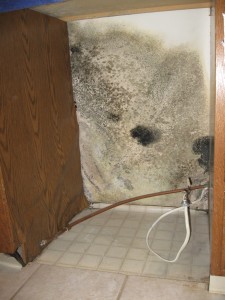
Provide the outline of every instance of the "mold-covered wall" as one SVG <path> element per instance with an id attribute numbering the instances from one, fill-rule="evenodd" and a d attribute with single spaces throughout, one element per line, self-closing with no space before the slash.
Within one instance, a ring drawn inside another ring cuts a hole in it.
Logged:
<path id="1" fill-rule="evenodd" d="M 156 13 L 77 21 L 69 23 L 69 30 L 73 84 L 75 98 L 80 129 L 80 142 L 83 180 L 87 197 L 91 201 L 113 202 L 137 195 L 176 188 L 185 185 L 187 177 L 191 176 L 195 183 L 204 182 L 208 178 L 209 107 L 209 9 L 192 10 Z M 180 197 L 165 197 L 144 200 L 138 204 L 179 205 Z"/>

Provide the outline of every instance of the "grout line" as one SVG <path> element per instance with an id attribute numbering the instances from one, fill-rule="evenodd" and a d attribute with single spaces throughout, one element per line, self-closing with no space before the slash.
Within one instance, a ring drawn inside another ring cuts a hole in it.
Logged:
<path id="1" fill-rule="evenodd" d="M 97 237 L 101 235 L 101 231 L 94 235 L 96 236 L 94 240 L 88 243 L 89 245 L 87 249 L 82 253 L 76 264 L 72 266 L 66 265 L 63 267 L 70 267 L 82 269 L 86 269 L 108 272 L 123 274 L 128 275 L 133 275 L 158 278 L 171 279 L 171 277 L 168 274 L 168 270 L 169 264 L 167 265 L 165 270 L 164 275 L 144 274 L 143 273 L 147 263 L 150 256 L 148 255 L 145 260 L 141 271 L 137 274 L 126 272 L 122 271 L 122 267 L 127 257 L 129 250 L 133 248 L 144 249 L 140 247 L 131 246 L 135 238 L 137 238 L 137 233 L 140 229 L 143 224 L 143 218 L 137 221 L 140 223 L 135 227 L 131 228 L 136 232 L 131 236 L 128 237 L 131 239 L 129 245 L 119 246 L 114 245 L 116 247 L 123 247 L 128 248 L 126 254 L 121 260 L 121 264 L 118 269 L 114 270 L 106 269 L 99 269 L 99 268 L 105 256 L 107 258 L 107 254 L 110 248 L 113 246 L 113 243 L 118 236 L 120 228 L 130 228 L 128 227 L 123 227 L 126 220 L 129 220 L 130 213 L 136 213 L 133 211 L 128 212 L 124 211 L 120 211 L 125 214 L 123 214 L 123 218 L 121 218 L 122 222 L 117 231 L 113 237 L 112 241 L 108 244 L 105 252 L 101 254 L 89 254 L 91 255 L 100 257 L 100 261 L 96 267 L 87 267 L 77 266 L 82 259 L 85 254 L 87 255 L 90 247 L 95 244 L 94 241 Z M 175 229 L 171 231 L 173 231 L 173 235 L 171 241 L 170 250 L 167 250 L 171 253 L 172 246 L 174 241 L 174 238 L 177 232 L 176 233 L 176 228 L 181 225 L 178 221 L 180 214 L 175 213 L 174 215 L 175 221 L 170 223 L 175 223 Z M 152 239 L 151 244 L 155 239 L 155 235 L 159 229 L 157 225 L 155 229 L 152 233 Z M 85 226 L 74 239 L 70 244 L 70 245 L 75 242 L 80 234 L 84 234 L 83 230 L 84 230 Z M 67 248 L 58 259 L 54 264 L 55 266 L 64 253 L 69 253 Z M 193 261 L 193 254 L 191 258 L 190 274 L 192 273 Z M 99 225 L 91 224 L 86 224 L 89 226 L 99 226 L 104 228 L 105 224 L 103 225 Z M 200 281 L 201 283 L 201 278 L 197 278 L 193 281 Z M 146 215 L 146 212 L 140 212 L 144 215 Z M 125 238 L 128 236 L 120 236 L 121 238 Z M 193 234 L 195 230 L 195 224 L 193 229 Z M 155 220 L 150 220 L 152 224 Z M 173 279 L 178 280 L 177 275 L 176 278 L 172 278 Z M 191 246 L 191 254 L 193 252 Z M 111 256 L 113 259 L 117 257 Z M 131 259 L 135 261 L 137 259 Z M 183 280 L 188 280 L 186 279 L 180 279 Z M 158 212 L 159 215 L 162 214 Z M 110 227 L 115 227 L 114 225 Z M 100 243 L 96 245 L 101 245 Z M 110 214 L 109 220 L 111 216 Z M 183 212 L 182 215 L 183 217 Z M 147 227 L 146 230 L 147 232 Z M 47 263 L 42 263 L 45 264 Z"/>
<path id="2" fill-rule="evenodd" d="M 128 275 L 126 275 L 123 283 L 121 287 L 118 295 L 116 299 L 116 300 L 120 300 L 123 292 L 128 279 Z"/>
<path id="3" fill-rule="evenodd" d="M 113 245 L 112 245 L 118 235 L 119 232 L 127 218 L 128 214 L 129 216 L 129 210 L 127 214 L 127 211 L 124 211 L 125 214 L 126 212 L 125 218 L 124 216 L 123 221 L 121 225 L 119 226 L 118 227 L 117 233 L 115 235 L 112 241 L 108 246 L 107 251 L 106 250 L 105 254 L 103 254 L 102 258 L 97 268 L 97 270 L 99 270 L 99 266 L 100 266 L 104 258 L 104 257 L 108 257 L 106 255 L 109 250 Z M 119 272 L 123 264 L 125 258 L 123 258 L 120 266 L 118 270 L 117 269 L 117 273 Z M 129 248 L 127 251 L 128 253 Z M 122 210 L 121 211 L 122 213 Z M 126 254 L 127 256 L 127 253 Z"/>
<path id="4" fill-rule="evenodd" d="M 140 220 L 138 227 L 137 227 L 135 232 L 133 236 L 131 237 L 132 239 L 128 247 L 125 248 L 129 248 L 128 249 L 125 256 L 123 258 L 122 262 L 120 266 L 119 271 L 121 271 L 121 269 L 127 257 L 129 251 L 132 247 L 132 244 L 135 238 L 138 231 L 139 228 L 140 230 L 141 222 Z M 129 216 L 130 210 L 127 215 L 126 215 L 124 220 L 122 224 L 124 224 L 126 220 L 130 219 L 129 218 Z"/>
<path id="5" fill-rule="evenodd" d="M 11 300 L 15 298 L 15 297 L 22 289 L 30 280 L 37 272 L 41 267 L 42 265 L 38 263 L 37 263 L 39 266 L 25 281 L 17 290 L 10 299 Z"/>

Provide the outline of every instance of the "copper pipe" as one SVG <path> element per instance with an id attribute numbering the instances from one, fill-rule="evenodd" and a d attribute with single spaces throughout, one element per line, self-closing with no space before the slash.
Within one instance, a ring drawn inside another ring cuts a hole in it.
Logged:
<path id="1" fill-rule="evenodd" d="M 63 232 L 68 231 L 74 226 L 84 221 L 102 213 L 118 206 L 142 199 L 148 198 L 165 195 L 178 193 L 187 191 L 191 191 L 204 188 L 208 185 L 200 185 L 196 186 L 191 186 L 183 188 L 165 191 L 152 193 L 134 197 L 120 201 L 117 202 L 90 214 L 75 221 L 69 224 L 55 235 L 53 239 L 45 240 L 45 242 L 42 246 L 46 246 L 53 240 L 63 233 Z"/>
<path id="2" fill-rule="evenodd" d="M 159 192 L 143 195 L 131 198 L 117 202 L 99 210 L 86 216 L 75 221 L 71 223 L 67 226 L 66 230 L 69 230 L 74 226 L 86 220 L 104 212 L 121 205 L 129 203 L 134 201 L 143 199 L 148 198 L 165 195 L 183 192 L 184 191 L 190 190 L 190 191 L 198 189 L 202 189 L 207 186 L 204 185 L 199 185 L 197 186 L 185 188 L 177 189 L 166 191 Z"/>

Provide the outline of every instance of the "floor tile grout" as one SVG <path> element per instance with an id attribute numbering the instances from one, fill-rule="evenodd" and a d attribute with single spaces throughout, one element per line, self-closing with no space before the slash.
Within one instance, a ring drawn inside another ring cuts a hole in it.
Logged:
<path id="1" fill-rule="evenodd" d="M 16 291 L 10 299 L 11 300 L 13 300 L 20 291 L 21 289 L 22 291 L 22 289 L 37 272 L 41 267 L 41 265 L 39 265 L 39 267 L 27 278 L 24 282 Z"/>
<path id="2" fill-rule="evenodd" d="M 114 210 L 106 220 L 103 216 L 102 222 L 97 221 L 96 225 L 94 221 L 85 223 L 83 227 L 78 232 L 58 258 L 51 265 L 59 265 L 68 267 L 67 261 L 59 262 L 66 253 L 77 255 L 78 260 L 75 260 L 73 267 L 92 270 L 115 272 L 123 274 L 148 276 L 151 277 L 155 271 L 151 271 L 148 275 L 148 266 L 151 265 L 162 267 L 163 271 L 156 270 L 159 274 L 157 276 L 163 276 L 163 278 L 174 278 L 178 277 L 179 270 L 183 269 L 189 265 L 194 266 L 194 261 L 192 256 L 188 259 L 192 260 L 189 264 L 185 261 L 188 257 L 184 260 L 176 264 L 171 268 L 169 264 L 159 261 L 149 254 L 145 257 L 138 259 L 134 254 L 130 254 L 132 249 L 140 250 L 140 253 L 144 253 L 145 248 L 143 244 L 145 239 L 142 234 L 142 231 L 147 233 L 147 229 L 161 213 L 154 213 L 153 219 L 149 212 L 139 213 L 138 211 L 138 217 L 135 217 L 135 213 L 131 211 L 124 214 L 122 210 L 118 216 Z M 160 253 L 167 252 L 177 254 L 176 245 L 182 244 L 181 240 L 175 238 L 177 234 L 184 232 L 180 230 L 177 232 L 177 227 L 183 226 L 180 220 L 181 214 L 174 214 L 174 218 L 168 219 L 164 226 L 155 230 L 154 234 L 151 238 L 151 243 L 155 242 L 156 251 Z M 87 235 L 90 234 L 94 236 L 93 241 L 89 242 L 79 242 L 89 245 L 82 253 L 70 250 L 71 245 L 75 244 L 79 236 Z M 108 222 L 108 228 L 112 228 L 113 235 L 114 238 L 108 244 L 94 243 L 98 236 L 107 236 L 105 232 L 101 235 L 102 230 L 107 227 Z M 103 261 L 108 258 L 115 259 L 117 264 L 114 271 L 111 269 L 107 270 L 107 266 L 102 265 Z M 193 277 L 197 280 L 204 280 L 197 276 L 198 270 L 190 268 L 188 275 L 183 271 L 180 275 L 187 279 L 187 277 Z M 109 250 L 113 248 L 111 247 L 122 248 L 126 251 L 123 256 L 119 257 L 109 254 Z M 79 266 L 79 264 L 86 255 L 90 255 L 89 260 L 92 256 L 95 260 L 96 264 L 83 266 Z M 196 245 L 200 246 L 194 238 L 196 235 L 196 224 L 192 226 L 195 227 L 189 247 L 190 249 L 190 253 L 193 252 L 193 246 Z M 207 275 L 207 264 L 204 268 L 204 258 L 206 263 L 207 253 L 203 253 L 204 249 L 199 248 L 204 257 L 201 263 L 203 267 L 204 279 Z M 99 247 L 100 250 L 102 246 L 102 253 L 87 252 L 95 245 Z M 172 232 L 173 234 L 171 240 L 163 237 L 168 232 L 170 232 L 173 227 Z M 86 227 L 91 229 L 91 226 L 96 226 L 96 232 L 91 232 L 85 231 Z M 113 225 L 116 219 L 121 222 L 120 226 Z M 201 218 L 201 224 L 208 217 L 204 215 Z M 202 245 L 208 245 L 203 236 L 203 239 Z M 162 232 L 158 239 L 156 239 L 156 233 Z M 134 266 L 138 266 L 136 273 L 132 269 Z M 169 242 L 169 251 L 164 247 Z M 122 244 L 123 238 L 126 239 L 126 243 Z M 103 227 L 99 232 L 97 227 Z M 124 233 L 119 233 L 124 227 Z M 114 242 L 118 239 L 119 241 L 118 245 Z M 204 226 L 203 224 L 201 231 L 204 231 Z M 128 233 L 130 228 L 130 234 L 126 234 L 126 229 Z M 110 225 L 109 219 L 113 220 Z M 131 267 L 127 264 L 131 262 Z M 198 237 L 202 234 L 197 233 Z M 207 233 L 202 233 L 203 235 L 207 235 Z M 101 223 L 104 225 L 98 225 Z"/>
<path id="3" fill-rule="evenodd" d="M 126 275 L 124 279 L 124 281 L 121 287 L 118 295 L 116 299 L 116 300 L 120 300 L 120 299 L 122 295 L 126 284 L 128 279 L 128 275 Z"/>

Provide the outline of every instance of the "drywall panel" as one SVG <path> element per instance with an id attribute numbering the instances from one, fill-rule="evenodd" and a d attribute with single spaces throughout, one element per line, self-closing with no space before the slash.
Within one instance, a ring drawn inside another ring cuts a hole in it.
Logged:
<path id="1" fill-rule="evenodd" d="M 82 159 L 82 171 L 86 194 L 90 201 L 112 202 L 137 195 L 176 188 L 185 185 L 188 175 L 193 178 L 195 184 L 208 181 L 209 137 L 209 103 L 210 25 L 209 9 L 199 9 L 195 10 L 176 11 L 135 15 L 69 22 L 69 33 L 71 52 L 71 61 L 74 95 L 78 110 L 78 119 L 80 127 L 80 139 Z M 179 205 L 181 201 L 168 196 L 149 201 L 145 200 L 138 203 L 170 205 Z"/>

